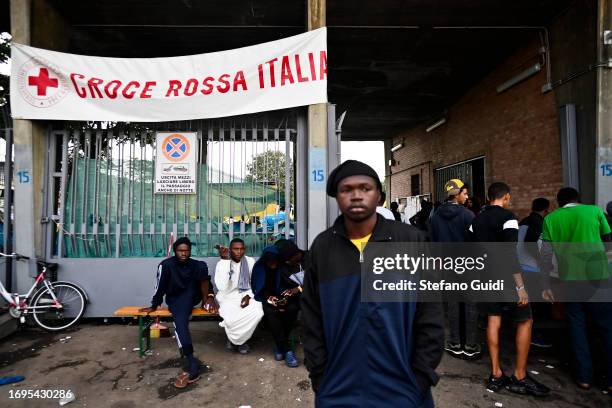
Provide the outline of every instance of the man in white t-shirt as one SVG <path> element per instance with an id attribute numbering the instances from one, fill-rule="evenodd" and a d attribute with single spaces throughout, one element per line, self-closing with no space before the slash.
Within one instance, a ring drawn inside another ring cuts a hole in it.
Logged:
<path id="1" fill-rule="evenodd" d="M 376 209 L 376 212 L 380 214 L 387 219 L 391 220 L 395 220 L 395 217 L 393 213 L 390 209 L 388 209 L 383 206 L 385 202 L 386 198 L 386 196 L 385 191 L 381 192 L 381 196 L 380 200 Z"/>

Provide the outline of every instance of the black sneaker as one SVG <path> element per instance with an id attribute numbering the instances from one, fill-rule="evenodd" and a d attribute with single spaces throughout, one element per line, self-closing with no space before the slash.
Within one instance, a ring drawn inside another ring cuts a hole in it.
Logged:
<path id="1" fill-rule="evenodd" d="M 482 351 L 480 344 L 476 344 L 470 345 L 471 344 L 466 344 L 463 349 L 463 353 L 467 359 L 473 360 L 477 359 L 481 357 Z"/>
<path id="2" fill-rule="evenodd" d="M 528 375 L 527 375 L 521 380 L 519 380 L 513 375 L 510 379 L 508 386 L 509 391 L 519 394 L 529 394 L 538 397 L 543 397 L 549 395 L 550 389 L 544 385 L 540 383 Z"/>
<path id="3" fill-rule="evenodd" d="M 507 376 L 502 373 L 503 374 L 499 377 L 494 377 L 492 373 L 488 379 L 486 388 L 494 392 L 497 392 L 501 390 L 507 386 L 510 380 Z"/>
<path id="4" fill-rule="evenodd" d="M 445 349 L 449 354 L 450 355 L 456 358 L 461 358 L 464 353 L 463 349 L 459 343 L 446 342 Z"/>

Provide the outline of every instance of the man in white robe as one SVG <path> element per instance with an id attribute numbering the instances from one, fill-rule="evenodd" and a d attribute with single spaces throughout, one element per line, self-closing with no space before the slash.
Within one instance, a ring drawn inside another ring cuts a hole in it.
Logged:
<path id="1" fill-rule="evenodd" d="M 262 304 L 255 300 L 250 286 L 252 269 L 255 262 L 253 258 L 244 255 L 245 248 L 243 239 L 235 238 L 230 242 L 229 251 L 229 259 L 220 259 L 216 266 L 214 281 L 218 291 L 215 298 L 219 304 L 219 313 L 223 320 L 219 325 L 225 329 L 227 337 L 227 348 L 233 350 L 237 347 L 240 354 L 246 354 L 250 351 L 247 343 L 263 316 Z"/>

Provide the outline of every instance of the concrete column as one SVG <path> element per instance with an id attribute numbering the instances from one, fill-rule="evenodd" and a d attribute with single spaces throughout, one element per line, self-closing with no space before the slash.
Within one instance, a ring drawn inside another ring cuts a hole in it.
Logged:
<path id="1" fill-rule="evenodd" d="M 15 222 L 14 235 L 15 242 L 14 251 L 32 258 L 43 258 L 43 227 L 40 221 L 42 217 L 47 149 L 45 123 L 40 121 L 20 120 L 13 120 L 14 148 L 14 218 Z M 67 25 L 55 10 L 44 0 L 33 2 L 29 0 L 12 0 L 10 5 L 12 37 L 13 41 L 18 43 L 56 50 L 64 50 L 68 42 Z M 35 263 L 17 262 L 14 290 L 22 291 L 32 286 L 31 275 L 36 272 Z"/>
<path id="2" fill-rule="evenodd" d="M 305 109 L 299 113 L 297 120 L 297 131 L 296 148 L 297 152 L 296 165 L 296 198 L 297 218 L 298 222 L 296 226 L 296 230 L 297 244 L 299 248 L 307 248 L 309 243 L 308 236 L 308 194 L 309 190 L 308 163 L 308 150 L 307 119 L 307 113 Z"/>
<path id="3" fill-rule="evenodd" d="M 336 105 L 329 103 L 327 106 L 327 116 L 328 120 L 327 129 L 327 168 L 330 170 L 338 166 L 341 162 L 341 133 L 336 131 Z M 339 214 L 339 208 L 335 198 L 327 196 L 327 205 L 326 209 L 327 213 L 327 220 L 326 227 L 332 226 Z"/>
<path id="4" fill-rule="evenodd" d="M 612 31 L 612 0 L 600 0 L 598 14 L 598 54 L 600 63 L 607 63 L 609 66 L 598 69 L 597 80 L 597 116 L 596 153 L 597 161 L 595 165 L 596 176 L 595 191 L 596 204 L 604 208 L 606 203 L 612 200 L 612 70 L 608 67 L 612 66 L 612 33 L 605 33 Z"/>
<path id="5" fill-rule="evenodd" d="M 317 104 L 308 106 L 308 147 L 309 151 L 308 180 L 308 242 L 309 246 L 319 233 L 326 229 L 327 211 L 325 187 L 329 170 L 327 166 L 327 104 Z M 323 27 L 326 23 L 326 0 L 308 0 L 308 31 Z"/>
<path id="6" fill-rule="evenodd" d="M 33 137 L 35 124 L 28 120 L 13 120 L 14 148 L 14 218 L 15 222 L 14 235 L 15 242 L 14 251 L 30 257 L 36 257 L 35 233 L 36 225 L 34 219 L 35 195 L 34 182 L 32 173 L 34 161 L 33 152 L 34 148 Z M 31 44 L 31 0 L 11 0 L 10 9 L 11 17 L 12 41 L 25 44 Z M 16 273 L 13 290 L 22 291 L 30 284 L 30 266 L 18 261 L 15 269 Z"/>

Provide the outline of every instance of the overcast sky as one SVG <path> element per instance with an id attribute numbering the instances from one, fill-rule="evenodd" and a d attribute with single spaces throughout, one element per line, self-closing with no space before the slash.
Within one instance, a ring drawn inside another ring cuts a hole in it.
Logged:
<path id="1" fill-rule="evenodd" d="M 384 143 L 381 141 L 376 141 L 372 142 L 341 142 L 341 159 L 343 162 L 349 159 L 358 160 L 368 164 L 377 172 L 381 181 L 384 181 L 385 177 L 384 158 Z"/>

